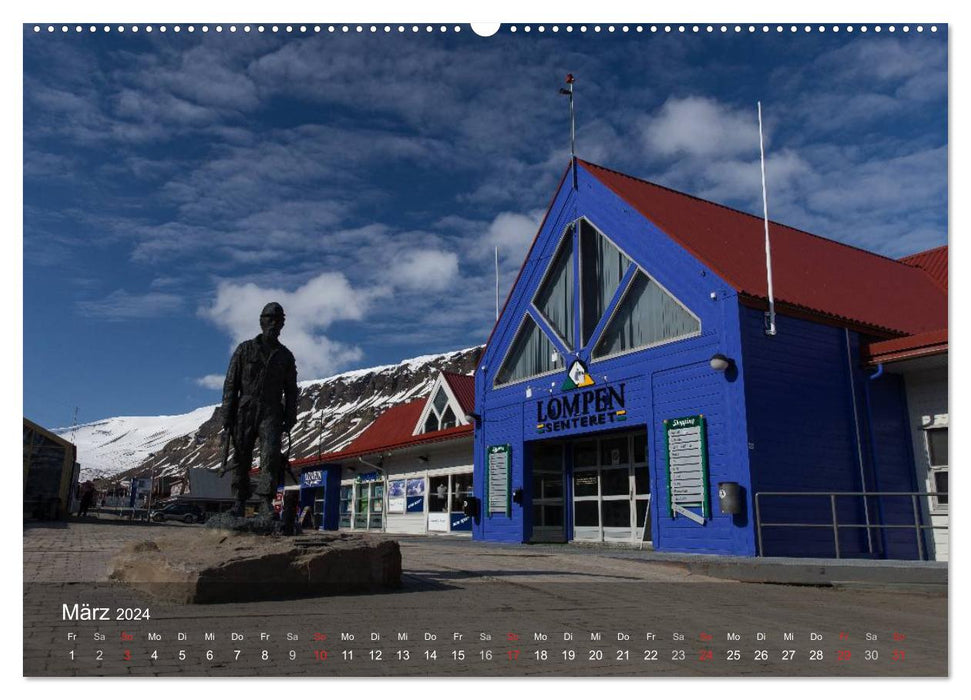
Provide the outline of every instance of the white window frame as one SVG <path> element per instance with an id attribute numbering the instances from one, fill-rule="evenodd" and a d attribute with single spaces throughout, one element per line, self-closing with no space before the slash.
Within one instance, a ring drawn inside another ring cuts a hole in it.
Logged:
<path id="1" fill-rule="evenodd" d="M 543 333 L 555 348 L 556 343 L 546 333 L 542 325 L 532 316 L 533 312 L 531 307 L 523 316 L 516 330 L 512 337 L 512 341 L 507 346 L 501 361 L 498 366 L 499 368 L 493 380 L 493 389 L 503 388 L 520 384 L 544 377 L 555 375 L 564 371 L 564 367 L 560 366 L 546 372 L 517 379 L 502 383 L 497 382 L 499 374 L 509 358 L 511 351 L 523 328 L 526 322 L 528 316 L 540 332 Z"/>
<path id="2" fill-rule="evenodd" d="M 928 473 L 928 483 L 929 491 L 933 492 L 937 491 L 935 474 L 942 473 L 948 474 L 948 482 L 949 480 L 949 464 L 941 465 L 937 465 L 933 464 L 929 437 L 932 431 L 943 430 L 947 435 L 949 442 L 949 428 L 947 420 L 924 426 L 923 429 L 923 436 L 925 453 L 927 457 Z M 932 513 L 947 513 L 949 503 L 941 503 L 938 496 L 936 495 L 929 498 Z M 948 500 L 949 502 L 950 489 L 948 489 Z M 949 460 L 949 451 L 948 449 L 948 462 Z"/>
<path id="3" fill-rule="evenodd" d="M 698 331 L 677 336 L 631 349 L 602 356 L 595 356 L 594 351 L 613 321 L 636 278 L 636 272 L 628 282 L 606 322 L 603 326 L 599 335 L 593 339 L 589 345 L 589 355 L 591 363 L 601 361 L 663 346 L 689 338 L 702 336 L 703 328 L 701 319 L 654 277 L 647 273 L 635 260 L 633 263 L 639 272 L 643 274 L 656 285 L 676 303 L 698 322 Z"/>
<path id="4" fill-rule="evenodd" d="M 442 430 L 441 423 L 446 408 L 450 407 L 456 419 L 456 427 L 462 425 L 468 425 L 464 409 L 462 409 L 457 398 L 443 375 L 440 371 L 438 376 L 426 401 L 424 407 L 417 423 L 413 430 L 412 435 L 426 434 L 424 427 L 430 415 L 434 415 L 439 426 L 438 430 Z M 434 408 L 434 400 L 438 393 L 439 389 L 443 390 L 447 400 L 446 406 L 440 412 Z"/>
<path id="5" fill-rule="evenodd" d="M 568 241 L 571 248 L 571 263 L 575 266 L 578 259 L 578 251 L 575 244 L 577 221 L 569 223 L 564 230 L 560 240 L 550 257 L 550 261 L 544 273 L 543 277 L 534 294 L 530 304 L 530 308 L 538 318 L 542 319 L 552 332 L 555 339 L 569 352 L 574 352 L 573 348 L 576 338 L 565 340 L 560 334 L 557 328 L 536 304 L 536 298 L 549 279 L 552 273 L 553 265 L 561 251 Z M 574 310 L 573 324 L 576 325 L 578 318 L 578 306 Z M 574 286 L 579 284 L 574 274 Z M 537 323 L 541 331 L 544 329 Z"/>

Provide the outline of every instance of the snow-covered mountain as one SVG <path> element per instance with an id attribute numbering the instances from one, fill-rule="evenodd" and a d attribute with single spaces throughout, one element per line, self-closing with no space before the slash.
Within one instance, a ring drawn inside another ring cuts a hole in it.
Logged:
<path id="1" fill-rule="evenodd" d="M 459 351 L 410 359 L 397 364 L 350 371 L 324 379 L 299 382 L 298 421 L 292 432 L 293 444 L 292 459 L 339 449 L 352 441 L 384 410 L 392 405 L 426 395 L 440 370 L 469 375 L 474 369 L 483 349 L 479 346 Z M 178 476 L 191 467 L 218 468 L 221 458 L 221 407 L 211 404 L 182 415 L 145 417 L 116 417 L 54 431 L 77 445 L 82 480 L 147 474 L 153 470 L 156 476 Z"/>

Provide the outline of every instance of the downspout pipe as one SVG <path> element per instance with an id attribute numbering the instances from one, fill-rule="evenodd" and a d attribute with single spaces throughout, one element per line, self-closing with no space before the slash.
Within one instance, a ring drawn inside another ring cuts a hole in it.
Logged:
<path id="1" fill-rule="evenodd" d="M 856 439 L 859 474 L 861 479 L 861 492 L 868 493 L 865 465 L 858 407 L 856 383 L 854 379 L 854 365 L 852 357 L 849 329 L 844 329 L 845 334 L 846 352 L 848 368 L 848 375 L 850 387 Z M 872 555 L 874 552 L 868 497 L 864 495 L 863 500 L 868 553 Z M 872 428 L 869 435 L 872 443 Z M 867 386 L 865 382 L 865 390 Z"/>
<path id="2" fill-rule="evenodd" d="M 877 454 L 876 445 L 870 384 L 884 375 L 883 363 L 878 363 L 875 371 L 864 384 L 869 442 L 874 490 L 880 492 L 878 480 L 879 471 L 877 467 Z M 880 539 L 882 556 L 886 557 L 887 549 L 886 528 L 880 528 Z M 880 524 L 886 524 L 881 499 L 877 496 L 877 512 Z"/>

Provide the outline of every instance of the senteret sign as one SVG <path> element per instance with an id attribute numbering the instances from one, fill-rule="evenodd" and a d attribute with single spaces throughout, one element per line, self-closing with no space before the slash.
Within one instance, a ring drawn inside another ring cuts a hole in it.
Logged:
<path id="1" fill-rule="evenodd" d="M 581 362 L 576 361 L 570 369 L 567 379 L 561 388 L 570 392 L 559 396 L 551 396 L 536 402 L 536 429 L 538 433 L 544 433 L 607 425 L 625 421 L 626 415 L 625 383 L 597 387 Z"/>

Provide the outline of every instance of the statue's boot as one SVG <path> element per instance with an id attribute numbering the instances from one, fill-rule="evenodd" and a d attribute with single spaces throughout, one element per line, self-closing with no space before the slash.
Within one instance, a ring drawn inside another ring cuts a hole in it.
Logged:
<path id="1" fill-rule="evenodd" d="M 272 500 L 273 499 L 265 499 L 260 502 L 258 512 L 260 516 L 274 517 L 275 513 Z"/>
<path id="2" fill-rule="evenodd" d="M 245 513 L 245 501 L 237 500 L 232 507 L 229 512 L 231 516 L 240 518 L 244 517 Z"/>

